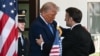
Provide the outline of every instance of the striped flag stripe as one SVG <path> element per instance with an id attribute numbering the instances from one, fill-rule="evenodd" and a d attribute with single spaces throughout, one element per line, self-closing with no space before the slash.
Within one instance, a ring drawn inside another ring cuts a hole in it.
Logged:
<path id="1" fill-rule="evenodd" d="M 60 47 L 54 47 L 51 49 L 58 49 Z"/>
<path id="2" fill-rule="evenodd" d="M 14 53 L 16 49 L 15 47 L 16 45 L 15 46 L 16 42 L 16 39 L 14 39 L 13 42 L 12 42 L 10 47 L 6 55 L 7 56 L 13 56 Z"/>
<path id="3" fill-rule="evenodd" d="M 15 51 L 12 56 L 18 56 L 17 51 Z"/>
<path id="4" fill-rule="evenodd" d="M 53 47 L 59 47 L 59 45 L 53 45 Z"/>
<path id="5" fill-rule="evenodd" d="M 54 45 L 52 49 L 51 48 L 50 56 L 59 56 L 60 55 L 59 46 L 60 45 Z"/>
<path id="6" fill-rule="evenodd" d="M 58 51 L 53 51 L 50 53 L 61 53 Z"/>
<path id="7" fill-rule="evenodd" d="M 59 49 L 51 49 L 51 52 L 55 51 L 59 51 Z"/>
<path id="8" fill-rule="evenodd" d="M 1 34 L 1 33 L 9 17 L 8 15 L 4 14 L 3 15 L 1 18 L 0 23 L 0 36 Z M 4 18 L 6 19 L 3 19 Z"/>
<path id="9" fill-rule="evenodd" d="M 61 54 L 60 46 L 60 42 L 58 41 L 60 41 L 59 37 L 59 33 L 60 32 L 56 31 L 56 34 L 54 42 L 50 51 L 50 52 L 49 56 L 60 56 Z"/>
<path id="10" fill-rule="evenodd" d="M 19 43 L 17 43 L 18 39 L 17 40 L 18 35 L 17 27 L 16 20 L 17 18 L 14 17 L 17 15 L 17 0 L 0 0 L 0 56 L 17 56 L 17 47 L 16 46 L 18 45 L 15 45 Z"/>
<path id="11" fill-rule="evenodd" d="M 10 33 L 14 25 L 14 24 L 13 20 L 9 18 L 7 22 L 6 23 L 5 27 L 4 27 L 2 32 L 0 36 L 0 42 L 1 40 L 0 45 L 0 53 L 1 51 L 1 50 L 4 44 Z M 6 35 L 5 36 L 5 34 L 6 34 Z"/>
<path id="12" fill-rule="evenodd" d="M 59 53 L 50 53 L 50 56 L 59 56 L 61 54 Z"/>
<path id="13" fill-rule="evenodd" d="M 1 19 L 1 18 L 3 14 L 2 10 L 1 12 L 0 10 L 0 21 Z"/>
<path id="14" fill-rule="evenodd" d="M 15 35 L 15 29 L 16 29 L 14 24 L 13 30 L 12 28 L 11 32 L 8 37 L 6 41 L 3 46 L 3 47 L 1 51 L 1 55 L 3 56 L 7 56 L 6 55 L 8 51 L 8 49 L 9 49 L 11 44 L 14 39 Z M 6 47 L 6 48 L 5 49 L 5 47 Z M 2 52 L 3 52 L 3 53 L 2 54 Z"/>

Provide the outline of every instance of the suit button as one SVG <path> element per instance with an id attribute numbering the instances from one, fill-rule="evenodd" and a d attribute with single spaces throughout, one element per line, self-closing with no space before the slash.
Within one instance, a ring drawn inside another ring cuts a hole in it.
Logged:
<path id="1" fill-rule="evenodd" d="M 21 50 L 24 51 L 24 49 Z"/>

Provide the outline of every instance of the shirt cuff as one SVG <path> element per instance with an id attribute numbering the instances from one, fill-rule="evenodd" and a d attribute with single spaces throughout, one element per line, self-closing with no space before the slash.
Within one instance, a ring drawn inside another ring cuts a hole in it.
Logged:
<path id="1" fill-rule="evenodd" d="M 41 45 L 41 50 L 43 50 L 43 46 L 44 42 L 42 42 Z"/>

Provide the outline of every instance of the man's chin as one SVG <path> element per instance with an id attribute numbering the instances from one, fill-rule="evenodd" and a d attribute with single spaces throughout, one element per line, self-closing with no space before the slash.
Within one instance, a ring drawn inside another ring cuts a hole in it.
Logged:
<path id="1" fill-rule="evenodd" d="M 67 23 L 66 26 L 70 27 Z"/>
<path id="2" fill-rule="evenodd" d="M 21 30 L 23 33 L 24 30 L 25 29 Z"/>
<path id="3" fill-rule="evenodd" d="M 68 26 L 68 24 L 65 25 Z"/>

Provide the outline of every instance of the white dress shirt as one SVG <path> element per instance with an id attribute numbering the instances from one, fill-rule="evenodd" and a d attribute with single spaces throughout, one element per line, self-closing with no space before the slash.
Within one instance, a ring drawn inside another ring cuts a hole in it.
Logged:
<path id="1" fill-rule="evenodd" d="M 24 42 L 24 41 L 22 37 L 22 32 L 21 34 L 19 31 L 18 36 L 21 40 L 21 43 L 23 46 Z"/>

